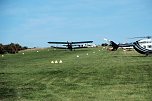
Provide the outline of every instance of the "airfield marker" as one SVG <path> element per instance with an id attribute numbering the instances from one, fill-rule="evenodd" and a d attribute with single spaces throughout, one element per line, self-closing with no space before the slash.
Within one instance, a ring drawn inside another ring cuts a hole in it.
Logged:
<path id="1" fill-rule="evenodd" d="M 23 53 L 22 53 L 23 55 L 25 54 Z"/>
<path id="2" fill-rule="evenodd" d="M 79 55 L 76 56 L 79 57 Z"/>
<path id="3" fill-rule="evenodd" d="M 56 63 L 58 63 L 57 59 L 55 62 Z"/>
<path id="4" fill-rule="evenodd" d="M 59 63 L 63 63 L 61 59 L 59 62 Z"/>
<path id="5" fill-rule="evenodd" d="M 54 61 L 51 61 L 51 63 L 54 63 Z"/>
<path id="6" fill-rule="evenodd" d="M 4 55 L 1 56 L 4 57 Z"/>

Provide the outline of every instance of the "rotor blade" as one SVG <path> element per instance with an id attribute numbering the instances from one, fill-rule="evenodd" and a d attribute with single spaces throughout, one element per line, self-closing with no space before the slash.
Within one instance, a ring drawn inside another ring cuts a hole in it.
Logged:
<path id="1" fill-rule="evenodd" d="M 152 36 L 146 36 L 144 37 L 138 37 L 128 38 L 130 39 L 141 38 L 149 38 L 147 39 L 152 38 Z"/>
<path id="2" fill-rule="evenodd" d="M 144 37 L 134 37 L 132 38 L 127 38 L 129 39 L 133 39 L 142 38 L 146 38 Z"/>
<path id="3" fill-rule="evenodd" d="M 152 38 L 152 36 L 147 36 L 148 39 Z"/>
<path id="4" fill-rule="evenodd" d="M 78 42 L 70 42 L 73 44 L 85 43 L 92 43 L 94 41 L 82 41 Z"/>
<path id="5" fill-rule="evenodd" d="M 68 42 L 47 42 L 50 44 L 68 44 Z"/>

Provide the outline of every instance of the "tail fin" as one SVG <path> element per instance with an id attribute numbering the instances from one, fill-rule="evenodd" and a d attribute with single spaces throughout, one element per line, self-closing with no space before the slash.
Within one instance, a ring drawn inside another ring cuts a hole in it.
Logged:
<path id="1" fill-rule="evenodd" d="M 118 48 L 119 47 L 115 42 L 111 41 L 110 40 L 110 44 L 113 48 L 112 51 L 116 51 Z"/>

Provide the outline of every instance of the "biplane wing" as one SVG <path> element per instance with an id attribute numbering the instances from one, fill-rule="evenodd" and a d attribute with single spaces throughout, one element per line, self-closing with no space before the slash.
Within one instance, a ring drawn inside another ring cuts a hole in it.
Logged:
<path id="1" fill-rule="evenodd" d="M 76 44 L 87 43 L 92 43 L 94 41 L 86 41 L 74 42 L 70 42 L 66 41 L 68 42 L 47 42 L 50 44 L 70 44 L 68 43 L 72 44 Z"/>
<path id="2" fill-rule="evenodd" d="M 87 47 L 73 47 L 73 49 L 77 49 L 84 48 L 89 48 Z"/>
<path id="3" fill-rule="evenodd" d="M 61 49 L 69 49 L 66 47 L 58 47 L 52 46 L 52 48 Z"/>
<path id="4" fill-rule="evenodd" d="M 92 43 L 94 41 L 81 41 L 79 42 L 72 42 L 72 44 L 76 44 L 87 43 Z"/>
<path id="5" fill-rule="evenodd" d="M 47 42 L 50 44 L 68 44 L 68 42 Z"/>

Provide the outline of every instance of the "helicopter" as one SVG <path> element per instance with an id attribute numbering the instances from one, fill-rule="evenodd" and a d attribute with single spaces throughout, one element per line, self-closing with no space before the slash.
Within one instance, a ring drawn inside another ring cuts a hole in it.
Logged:
<path id="1" fill-rule="evenodd" d="M 147 56 L 150 54 L 152 54 L 152 36 L 149 36 L 145 37 L 133 37 L 136 38 L 140 38 L 140 39 L 136 41 L 131 43 L 121 44 L 117 44 L 113 41 L 109 41 L 111 46 L 113 47 L 112 51 L 116 51 L 118 48 L 119 47 L 131 47 L 132 46 L 137 52 L 141 54 L 145 54 Z"/>
<path id="2" fill-rule="evenodd" d="M 66 47 L 58 47 L 52 46 L 52 48 L 63 49 L 69 49 L 71 52 L 74 48 L 74 50 L 76 49 L 83 48 L 88 48 L 83 46 L 83 45 L 80 44 L 87 43 L 93 43 L 93 41 L 84 41 L 74 42 L 70 42 L 66 41 L 68 42 L 47 42 L 50 44 L 60 44 Z"/>

